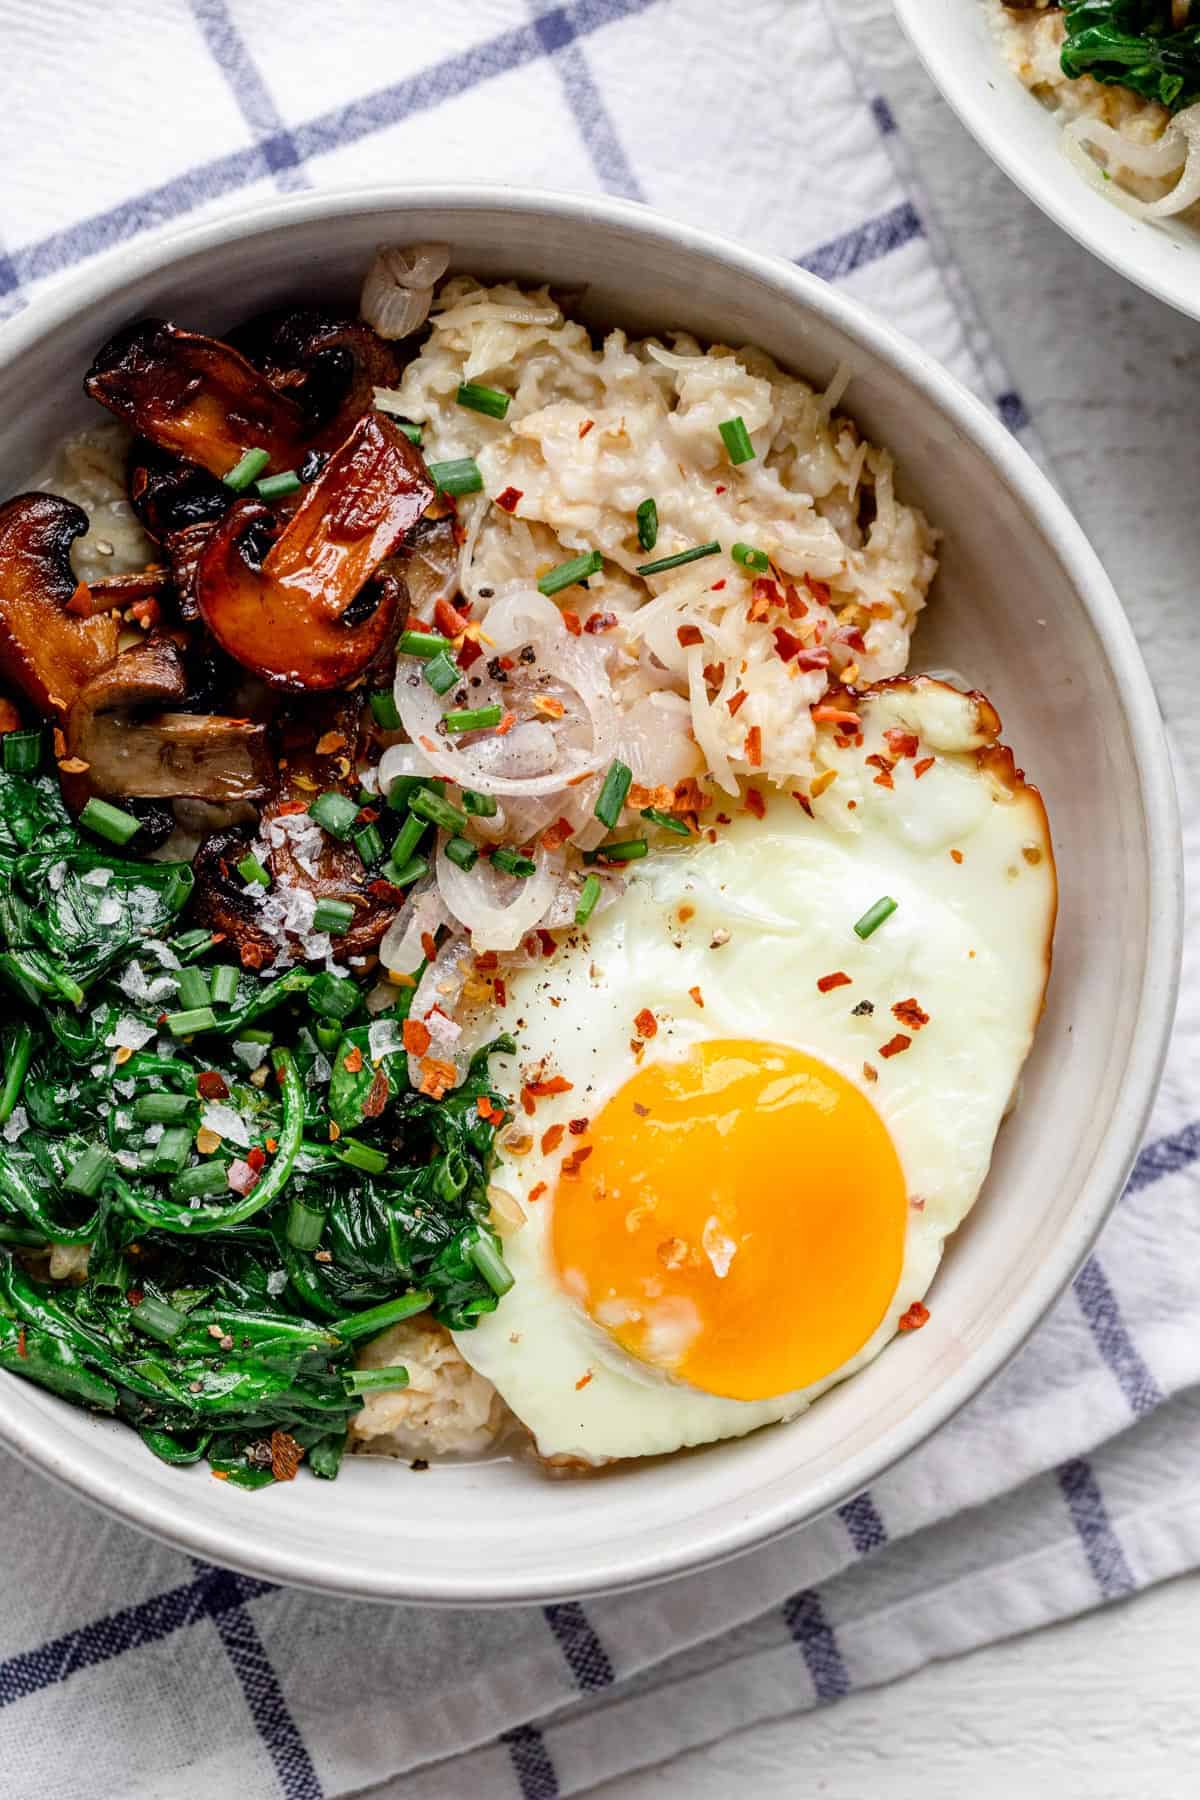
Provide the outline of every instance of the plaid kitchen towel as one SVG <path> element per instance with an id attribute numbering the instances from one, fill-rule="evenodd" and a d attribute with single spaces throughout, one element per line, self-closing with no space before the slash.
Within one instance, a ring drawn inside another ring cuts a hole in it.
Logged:
<path id="1" fill-rule="evenodd" d="M 25 1800 L 168 1800 L 201 1794 L 316 1800 L 368 1791 L 387 1800 L 570 1795 L 752 1722 L 822 1704 L 940 1657 L 1097 1605 L 1200 1562 L 1200 1121 L 1200 968 L 1193 962 L 1152 1132 L 1109 1229 L 1055 1313 L 996 1383 L 926 1447 L 830 1518 L 728 1567 L 625 1598 L 483 1614 L 370 1607 L 309 1596 L 195 1562 L 110 1522 L 9 1459 L 0 1459 L 6 1578 L 0 1610 L 0 1792 Z M 0 306 L 11 315 L 62 273 L 127 240 L 287 190 L 361 179 L 493 178 L 623 194 L 774 250 L 879 308 L 989 400 L 1015 433 L 1029 435 L 1024 406 L 993 355 L 912 183 L 890 111 L 859 69 L 825 0 L 494 0 L 445 0 L 434 10 L 395 0 L 54 0 L 0 0 L 4 103 L 0 108 Z M 1200 860 L 1200 811 L 1187 806 L 1188 858 Z"/>

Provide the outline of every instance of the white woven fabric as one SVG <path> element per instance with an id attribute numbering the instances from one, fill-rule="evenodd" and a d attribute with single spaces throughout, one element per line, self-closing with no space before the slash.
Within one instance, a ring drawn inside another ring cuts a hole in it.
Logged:
<path id="1" fill-rule="evenodd" d="M 991 1389 L 925 1448 L 838 1514 L 730 1567 L 622 1599 L 487 1615 L 372 1608 L 310 1597 L 195 1564 L 106 1520 L 8 1459 L 0 1459 L 5 1580 L 0 1614 L 0 1787 L 23 1800 L 171 1800 L 202 1794 L 317 1800 L 369 1790 L 381 1800 L 571 1794 L 758 1720 L 796 1711 L 939 1658 L 1101 1603 L 1200 1562 L 1200 1214 L 1196 1160 L 1200 1152 L 1200 970 L 1192 965 L 1150 1141 L 1102 1243 L 1052 1317 Z M 910 179 L 898 133 L 820 0 L 604 0 L 445 0 L 434 10 L 390 0 L 156 0 L 55 0 L 0 0 L 0 41 L 10 79 L 0 117 L 0 307 L 12 313 L 64 270 L 139 233 L 242 204 L 278 189 L 358 179 L 491 178 L 627 194 L 801 262 L 888 314 L 1028 435 L 1024 409 L 982 334 Z M 1200 814 L 1187 804 L 1188 853 L 1200 857 Z"/>

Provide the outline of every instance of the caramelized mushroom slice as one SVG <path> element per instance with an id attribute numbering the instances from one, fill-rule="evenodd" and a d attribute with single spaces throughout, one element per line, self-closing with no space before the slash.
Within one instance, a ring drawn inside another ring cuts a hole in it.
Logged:
<path id="1" fill-rule="evenodd" d="M 179 647 L 170 636 L 156 636 L 125 651 L 86 684 L 71 707 L 65 724 L 69 760 L 87 765 L 66 773 L 83 777 L 89 792 L 105 796 L 159 799 L 190 797 L 222 803 L 259 798 L 269 790 L 273 774 L 265 727 L 250 720 L 165 709 L 186 699 L 189 685 Z"/>
<path id="2" fill-rule="evenodd" d="M 195 464 L 160 450 L 147 440 L 139 438 L 130 448 L 127 472 L 129 492 L 135 512 L 146 531 L 159 542 L 166 543 L 177 533 L 203 523 L 213 523 L 227 511 L 235 498 L 233 491 L 221 480 Z"/>
<path id="3" fill-rule="evenodd" d="M 262 315 L 231 335 L 231 342 L 277 387 L 299 403 L 314 429 L 313 444 L 330 449 L 343 439 L 357 419 L 372 409 L 375 386 L 388 387 L 397 382 L 398 370 L 394 353 L 365 322 L 310 308 L 293 308 Z"/>
<path id="4" fill-rule="evenodd" d="M 259 541 L 274 524 L 270 510 L 255 502 L 240 503 L 213 530 L 201 554 L 195 580 L 196 601 L 203 621 L 225 652 L 273 686 L 291 689 L 325 689 L 345 684 L 362 672 L 394 636 L 404 598 L 402 584 L 387 576 L 366 587 L 387 557 L 391 556 L 431 502 L 435 489 L 416 450 L 388 420 L 370 415 L 361 419 L 328 463 L 266 555 L 257 561 Z"/>
<path id="5" fill-rule="evenodd" d="M 279 947 L 258 924 L 258 908 L 237 871 L 237 864 L 248 854 L 253 835 L 240 828 L 217 830 L 202 840 L 192 860 L 194 884 L 192 906 L 197 919 L 233 944 L 245 968 L 261 969 L 273 961 Z"/>
<path id="6" fill-rule="evenodd" d="M 85 391 L 162 451 L 171 452 L 219 478 L 228 474 L 248 448 L 267 450 L 272 470 L 279 473 L 294 466 L 307 446 L 311 429 L 302 408 L 277 390 L 244 356 L 219 340 L 181 329 L 168 321 L 150 319 L 131 326 L 114 336 L 99 352 L 85 380 Z"/>
<path id="7" fill-rule="evenodd" d="M 63 717 L 83 686 L 117 655 L 118 622 L 107 612 L 92 617 L 65 610 L 80 588 L 70 564 L 70 544 L 88 529 L 87 516 L 79 506 L 54 495 L 27 492 L 0 506 L 0 673 L 24 693 L 43 715 Z"/>

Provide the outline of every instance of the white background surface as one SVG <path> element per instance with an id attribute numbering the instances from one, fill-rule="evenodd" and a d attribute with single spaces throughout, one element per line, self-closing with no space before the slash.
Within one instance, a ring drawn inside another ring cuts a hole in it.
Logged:
<path id="1" fill-rule="evenodd" d="M 886 0 L 840 0 L 871 60 L 874 82 L 891 103 L 937 219 L 1041 436 L 1052 469 L 1110 571 L 1139 634 L 1177 749 L 1195 776 L 1200 770 L 1200 433 L 1200 327 L 1173 314 L 1094 261 L 1050 224 L 995 170 L 932 90 L 891 20 Z M 731 1794 L 771 1800 L 818 1794 L 824 1800 L 1041 1800 L 1193 1800 L 1200 1786 L 1200 1576 L 1190 1576 L 1080 1619 L 925 1670 L 885 1689 L 853 1695 L 833 1708 L 732 1737 L 638 1777 L 595 1790 L 596 1800 L 727 1800 Z"/>

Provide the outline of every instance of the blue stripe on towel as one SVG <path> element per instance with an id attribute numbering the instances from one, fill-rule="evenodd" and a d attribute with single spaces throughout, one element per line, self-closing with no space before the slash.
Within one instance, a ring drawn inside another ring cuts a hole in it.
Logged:
<path id="1" fill-rule="evenodd" d="M 1118 1537 L 1109 1518 L 1094 1471 L 1083 1458 L 1075 1458 L 1061 1465 L 1056 1474 L 1072 1521 L 1080 1537 L 1089 1566 L 1101 1594 L 1108 1600 L 1133 1592 L 1135 1586 L 1134 1579 Z"/>
<path id="2" fill-rule="evenodd" d="M 783 1610 L 784 1621 L 791 1636 L 800 1649 L 811 1678 L 818 1702 L 828 1703 L 844 1697 L 850 1690 L 850 1678 L 832 1629 L 826 1617 L 821 1597 L 815 1589 L 808 1589 L 794 1596 L 785 1603 Z"/>
<path id="3" fill-rule="evenodd" d="M 924 234 L 924 228 L 917 210 L 910 201 L 904 201 L 885 213 L 795 259 L 801 268 L 827 281 L 843 280 L 861 268 L 879 260 Z"/>

